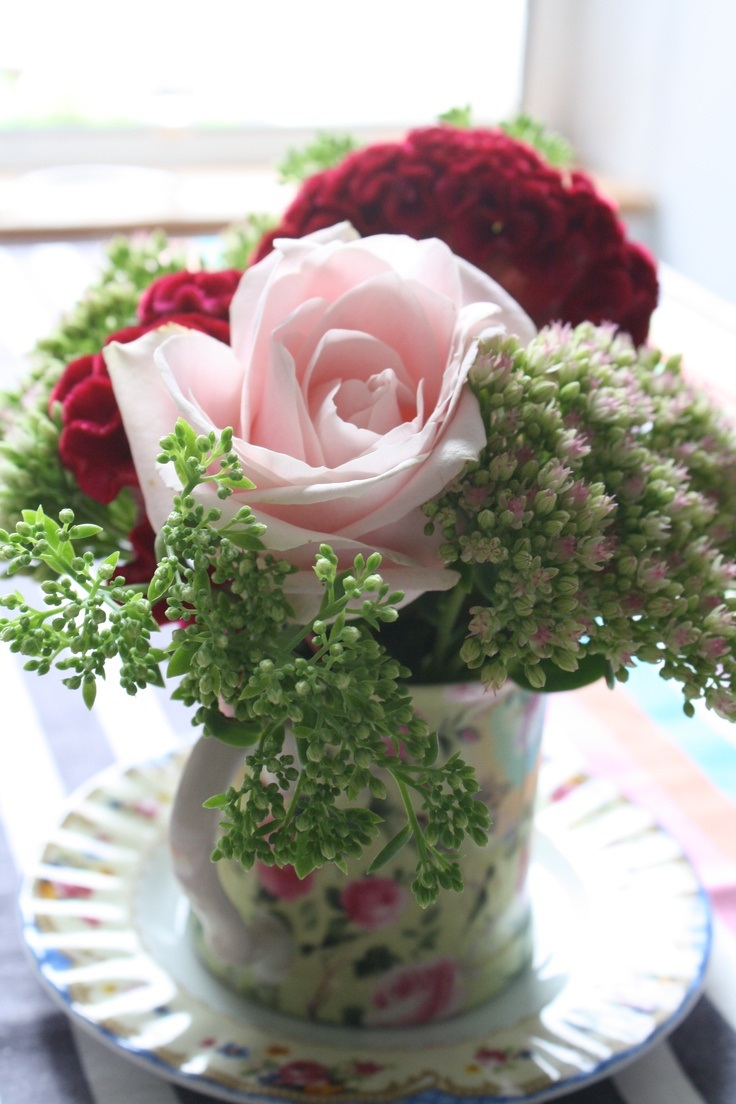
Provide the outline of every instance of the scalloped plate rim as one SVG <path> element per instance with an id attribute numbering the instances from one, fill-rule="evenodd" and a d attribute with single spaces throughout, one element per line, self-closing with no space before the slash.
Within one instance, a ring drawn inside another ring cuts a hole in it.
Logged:
<path id="1" fill-rule="evenodd" d="M 679 854 L 693 877 L 693 901 L 701 918 L 700 939 L 690 948 L 699 955 L 697 969 L 693 970 L 680 1002 L 646 1037 L 595 1064 L 593 1068 L 565 1075 L 560 1081 L 530 1092 L 486 1093 L 470 1087 L 450 1090 L 438 1087 L 411 1089 L 336 1092 L 330 1095 L 335 1104 L 367 1104 L 375 1101 L 385 1104 L 463 1104 L 467 1101 L 502 1104 L 544 1104 L 614 1075 L 662 1041 L 686 1018 L 702 992 L 713 939 L 713 927 L 710 902 L 688 858 L 680 848 Z M 63 987 L 54 984 L 44 972 L 38 955 L 32 945 L 32 934 L 38 930 L 33 919 L 38 911 L 33 908 L 31 889 L 38 876 L 34 867 L 22 879 L 19 904 L 24 949 L 44 989 L 64 1013 L 87 1034 L 149 1074 L 172 1083 L 233 1104 L 267 1104 L 274 1101 L 304 1101 L 318 1095 L 282 1086 L 275 1090 L 259 1086 L 232 1088 L 208 1075 L 185 1072 L 167 1063 L 152 1050 L 137 1047 L 128 1039 L 91 1020 L 65 996 Z M 125 776 L 163 767 L 178 777 L 185 753 L 173 751 L 150 761 L 113 764 L 83 784 L 68 797 L 56 821 L 57 830 L 86 798 Z M 153 850 L 152 845 L 142 852 L 133 872 L 139 880 Z M 292 1041 L 298 1022 L 283 1016 L 285 1037 Z M 536 832 L 564 858 L 564 849 L 552 838 L 553 832 Z M 177 992 L 196 1004 L 205 1005 L 200 996 L 194 996 L 177 982 Z M 664 838 L 676 843 L 672 835 L 652 820 L 651 827 Z M 165 829 L 165 818 L 158 816 L 155 821 L 160 841 Z M 641 808 L 616 791 L 617 798 L 630 808 Z M 408 1029 L 418 1035 L 437 1026 L 429 1024 L 428 1028 Z M 223 1016 L 222 1010 L 206 1009 L 216 1016 Z M 502 1030 L 513 1030 L 518 1025 L 509 1023 Z M 503 996 L 488 1003 L 490 1007 L 496 1006 Z M 476 1035 L 475 1041 L 478 1045 L 485 1040 Z M 52 838 L 53 834 L 42 849 L 42 855 Z M 223 988 L 225 998 L 232 999 Z"/>

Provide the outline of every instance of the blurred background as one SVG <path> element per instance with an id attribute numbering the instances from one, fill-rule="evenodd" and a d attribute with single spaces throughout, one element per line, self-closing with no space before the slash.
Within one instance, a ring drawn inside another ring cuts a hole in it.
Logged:
<path id="1" fill-rule="evenodd" d="M 101 5 L 98 0 L 29 0 L 6 10 L 0 50 L 0 283 L 18 285 L 20 260 L 73 297 L 88 281 L 83 251 L 51 250 L 50 243 L 101 239 L 118 230 L 164 226 L 171 232 L 210 233 L 250 211 L 276 210 L 289 201 L 289 187 L 278 183 L 274 167 L 290 148 L 303 146 L 318 130 L 351 134 L 361 142 L 397 136 L 413 125 L 427 125 L 451 107 L 470 105 L 476 123 L 492 123 L 525 110 L 569 139 L 580 161 L 616 199 L 633 236 L 649 245 L 661 260 L 723 301 L 736 301 L 736 230 L 733 216 L 736 8 L 732 0 L 457 0 L 450 4 L 389 0 L 360 5 L 344 0 L 266 0 L 212 0 L 195 8 L 164 0 L 127 0 L 124 5 Z M 30 339 L 19 311 L 8 311 L 0 327 L 0 344 L 15 353 Z"/>

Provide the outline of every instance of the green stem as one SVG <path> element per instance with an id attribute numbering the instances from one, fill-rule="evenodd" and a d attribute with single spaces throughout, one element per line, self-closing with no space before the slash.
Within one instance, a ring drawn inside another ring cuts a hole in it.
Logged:
<path id="1" fill-rule="evenodd" d="M 404 781 L 391 765 L 386 768 L 393 778 L 398 789 L 404 806 L 408 821 L 411 827 L 416 843 L 418 852 L 421 860 L 426 862 L 427 856 L 427 846 L 406 785 Z"/>
<path id="2" fill-rule="evenodd" d="M 86 519 L 92 523 L 99 525 L 102 531 L 94 539 L 96 546 L 100 541 L 103 546 L 112 550 L 119 550 L 120 542 L 128 537 L 129 528 L 124 528 L 114 522 L 110 507 L 106 510 L 96 505 L 92 499 L 84 502 L 81 508 Z"/>
<path id="3" fill-rule="evenodd" d="M 344 610 L 347 602 L 347 598 L 335 599 L 324 595 L 319 611 L 307 625 L 300 628 L 286 643 L 284 647 L 285 652 L 293 654 L 313 630 L 314 621 L 329 621 L 335 618 L 335 622 L 332 626 L 325 645 L 310 658 L 310 663 L 319 660 L 332 644 L 336 635 L 335 626 L 340 615 L 343 614 L 340 624 L 340 632 L 344 624 Z"/>
<path id="4" fill-rule="evenodd" d="M 433 681 L 440 681 L 451 673 L 455 665 L 456 657 L 456 650 L 450 647 L 457 620 L 466 598 L 465 588 L 458 583 L 451 591 L 444 593 L 438 603 L 440 616 L 436 626 L 435 641 L 429 673 Z"/>
<path id="5" fill-rule="evenodd" d="M 281 827 L 287 826 L 293 818 L 296 807 L 304 781 L 304 773 L 300 773 L 283 819 Z"/>

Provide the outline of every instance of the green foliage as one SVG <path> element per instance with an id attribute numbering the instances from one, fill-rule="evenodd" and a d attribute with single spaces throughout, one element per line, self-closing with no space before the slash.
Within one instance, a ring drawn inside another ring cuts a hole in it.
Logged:
<path id="1" fill-rule="evenodd" d="M 266 553 L 263 527 L 245 506 L 227 521 L 214 503 L 250 486 L 232 449 L 232 430 L 200 437 L 181 420 L 162 444 L 161 462 L 174 467 L 181 489 L 158 539 L 158 567 L 145 595 L 115 576 L 116 554 L 96 565 L 92 553 L 75 548 L 96 537 L 96 527 L 77 523 L 69 509 L 56 522 L 39 510 L 25 512 L 14 533 L 0 532 L 0 555 L 8 561 L 8 575 L 42 565 L 53 577 L 43 585 L 45 609 L 35 610 L 17 593 L 0 601 L 15 616 L 0 619 L 0 638 L 28 657 L 27 668 L 43 673 L 53 666 L 71 673 L 63 680 L 93 704 L 96 680 L 112 657 L 120 658 L 122 685 L 130 692 L 162 681 L 162 669 L 181 678 L 174 696 L 195 708 L 193 722 L 208 734 L 245 749 L 242 784 L 210 799 L 208 806 L 221 810 L 223 832 L 214 858 L 234 858 L 247 868 L 257 861 L 293 864 L 301 877 L 329 861 L 341 867 L 373 841 L 381 819 L 374 807 L 396 785 L 408 824 L 375 862 L 374 867 L 413 837 L 419 857 L 413 889 L 422 905 L 434 900 L 441 888 L 462 888 L 455 852 L 467 835 L 481 845 L 489 827 L 487 807 L 473 798 L 478 788 L 473 772 L 457 756 L 438 766 L 436 734 L 415 714 L 405 681 L 410 673 L 378 644 L 373 632 L 395 621 L 400 593 L 391 593 L 379 574 L 381 556 L 356 557 L 351 571 L 340 570 L 332 548 L 322 545 L 313 568 L 324 589 L 319 613 L 307 625 L 295 625 L 283 584 L 292 567 Z M 169 618 L 182 623 L 164 649 L 153 644 L 152 603 L 166 599 Z"/>
<path id="2" fill-rule="evenodd" d="M 130 694 L 149 684 L 162 685 L 159 665 L 164 653 L 152 643 L 152 634 L 158 630 L 148 602 L 135 589 L 127 592 L 123 579 L 113 576 L 119 555 L 115 552 L 96 565 L 92 552 L 79 550 L 95 533 L 96 526 L 76 523 L 72 510 L 63 510 L 57 522 L 39 509 L 25 511 L 13 534 L 0 529 L 0 556 L 8 562 L 8 576 L 42 563 L 50 577 L 42 585 L 44 608 L 32 608 L 18 592 L 0 597 L 0 605 L 14 612 L 13 618 L 0 618 L 0 640 L 9 644 L 12 651 L 29 657 L 25 668 L 44 675 L 53 667 L 68 673 L 63 681 L 71 689 L 81 689 L 87 706 L 93 705 L 97 678 L 104 677 L 106 663 L 116 655 L 120 660 L 120 683 Z"/>
<path id="3" fill-rule="evenodd" d="M 249 265 L 253 253 L 264 235 L 276 225 L 278 221 L 274 215 L 264 214 L 250 214 L 245 221 L 230 226 L 222 233 L 222 265 L 227 268 L 244 269 Z"/>
<path id="4" fill-rule="evenodd" d="M 437 527 L 443 534 L 442 555 L 448 567 L 458 569 L 467 594 L 461 610 L 468 635 L 459 650 L 463 661 L 490 685 L 500 686 L 509 676 L 534 689 L 566 689 L 602 677 L 624 680 L 633 661 L 658 663 L 664 676 L 682 683 L 687 714 L 698 697 L 725 717 L 736 717 L 736 596 L 733 585 L 736 550 L 736 435 L 717 410 L 682 377 L 677 359 L 665 360 L 657 350 L 635 349 L 629 340 L 604 327 L 546 328 L 524 349 L 513 337 L 484 343 L 469 376 L 486 426 L 487 445 L 454 484 L 425 508 L 431 532 Z M 438 656 L 436 670 L 448 659 Z"/>
<path id="5" fill-rule="evenodd" d="M 443 113 L 438 116 L 438 121 L 443 124 L 460 128 L 470 128 L 472 125 L 472 110 L 471 105 L 467 104 L 462 107 L 454 107 Z"/>
<path id="6" fill-rule="evenodd" d="M 553 166 L 560 169 L 571 168 L 576 160 L 573 149 L 569 142 L 561 135 L 548 129 L 540 122 L 523 112 L 512 119 L 498 124 L 511 137 L 525 142 L 532 146 Z"/>
<path id="7" fill-rule="evenodd" d="M 313 174 L 332 167 L 341 161 L 358 146 L 354 139 L 348 135 L 335 135 L 328 132 L 318 132 L 314 140 L 301 149 L 290 149 L 278 167 L 281 183 L 300 183 Z"/>
<path id="8" fill-rule="evenodd" d="M 108 260 L 96 284 L 90 288 L 84 299 L 64 318 L 55 332 L 38 343 L 33 355 L 30 373 L 17 390 L 0 394 L 0 525 L 13 526 L 29 505 L 40 506 L 51 516 L 63 505 L 73 509 L 76 519 L 99 526 L 90 546 L 103 556 L 121 548 L 138 512 L 128 490 L 107 507 L 83 495 L 70 472 L 60 462 L 58 447 L 61 424 L 59 411 L 49 411 L 49 396 L 67 364 L 80 356 L 97 353 L 113 331 L 136 322 L 136 309 L 142 291 L 158 276 L 185 268 L 184 259 L 170 249 L 163 234 L 155 234 L 135 244 L 124 238 L 116 239 L 108 246 Z"/>

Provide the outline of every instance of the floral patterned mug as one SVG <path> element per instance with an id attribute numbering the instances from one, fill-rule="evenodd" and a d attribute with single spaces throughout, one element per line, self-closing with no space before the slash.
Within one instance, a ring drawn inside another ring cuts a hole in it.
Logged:
<path id="1" fill-rule="evenodd" d="M 206 966 L 230 987 L 280 1012 L 319 1022 L 371 1027 L 423 1024 L 466 1011 L 501 991 L 530 961 L 532 950 L 531 919 L 526 880 L 545 697 L 508 686 L 496 695 L 473 683 L 413 687 L 414 706 L 439 732 L 441 754 L 448 756 L 458 750 L 475 769 L 481 786 L 479 797 L 490 805 L 493 826 L 485 848 L 469 842 L 460 859 L 464 882 L 463 893 L 445 892 L 434 905 L 420 909 L 409 889 L 416 858 L 410 843 L 379 873 L 367 874 L 372 858 L 396 831 L 401 808 L 389 799 L 381 804 L 385 830 L 362 860 L 350 863 L 348 876 L 328 865 L 300 880 L 292 867 L 269 867 L 259 863 L 248 873 L 234 863 L 209 861 L 217 830 L 217 813 L 202 808 L 203 799 L 230 783 L 243 753 L 211 739 L 200 740 L 191 753 L 176 797 L 170 833 L 175 872 L 192 905 L 195 947 Z"/>

